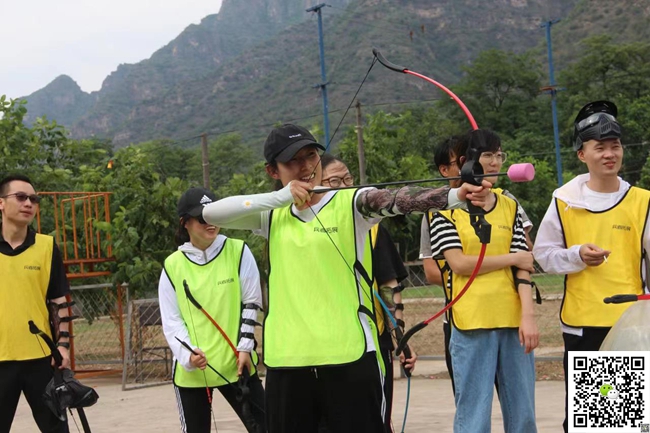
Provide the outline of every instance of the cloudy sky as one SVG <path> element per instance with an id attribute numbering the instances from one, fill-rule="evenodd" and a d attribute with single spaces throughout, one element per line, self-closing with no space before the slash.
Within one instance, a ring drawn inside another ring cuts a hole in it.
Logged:
<path id="1" fill-rule="evenodd" d="M 165 45 L 192 23 L 198 24 L 205 15 L 217 13 L 223 0 L 62 0 L 34 0 L 28 1 L 0 0 L 0 93 L 13 98 L 27 95 L 43 87 L 61 74 L 70 75 L 86 93 L 99 89 L 105 77 L 122 63 L 134 63 L 149 57 L 156 50 Z"/>

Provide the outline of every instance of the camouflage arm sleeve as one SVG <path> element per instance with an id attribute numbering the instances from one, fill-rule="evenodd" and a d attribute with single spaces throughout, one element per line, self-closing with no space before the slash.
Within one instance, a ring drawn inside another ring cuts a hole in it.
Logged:
<path id="1" fill-rule="evenodd" d="M 438 188 L 428 188 L 413 186 L 407 186 L 397 189 L 381 189 L 371 188 L 361 191 L 357 197 L 356 206 L 361 215 L 367 218 L 375 218 L 390 217 L 413 213 L 425 213 L 431 210 L 443 210 L 447 207 L 450 188 L 446 186 Z"/>

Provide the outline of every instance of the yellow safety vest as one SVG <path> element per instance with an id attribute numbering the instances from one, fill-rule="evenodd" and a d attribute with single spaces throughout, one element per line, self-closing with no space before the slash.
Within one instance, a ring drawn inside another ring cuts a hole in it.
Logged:
<path id="1" fill-rule="evenodd" d="M 650 206 L 650 192 L 636 187 L 631 187 L 621 200 L 607 211 L 595 212 L 570 207 L 561 200 L 556 199 L 556 207 L 562 227 L 566 248 L 587 243 L 591 243 L 612 252 L 607 262 L 597 266 L 588 266 L 582 271 L 566 275 L 564 296 L 560 316 L 563 324 L 574 327 L 611 327 L 631 304 L 605 304 L 602 299 L 617 294 L 643 294 L 644 284 L 642 277 L 643 255 L 643 236 Z"/>
<path id="2" fill-rule="evenodd" d="M 442 259 L 435 259 L 435 263 L 436 263 L 441 273 L 442 282 L 442 286 L 445 297 L 445 304 L 449 303 L 452 300 L 451 295 L 450 288 L 448 284 L 450 272 L 450 269 L 446 260 Z M 491 188 L 491 191 L 497 194 L 502 194 L 504 190 L 500 188 Z M 434 212 L 429 212 L 428 217 L 429 227 L 433 218 Z M 444 314 L 448 322 L 450 319 L 450 315 L 451 311 L 449 310 Z"/>
<path id="3" fill-rule="evenodd" d="M 455 327 L 462 330 L 518 328 L 521 320 L 521 308 L 519 296 L 515 287 L 513 271 L 510 266 L 484 274 L 478 275 L 464 296 L 452 307 L 450 316 Z M 486 249 L 486 256 L 509 254 L 517 215 L 517 205 L 515 201 L 500 194 L 496 194 L 497 203 L 493 209 L 485 214 L 485 219 L 492 225 L 491 240 Z M 464 210 L 452 210 L 440 212 L 454 224 L 460 238 L 464 255 L 479 256 L 481 245 L 469 220 L 469 213 Z M 451 280 L 451 297 L 456 298 L 470 277 L 452 273 Z"/>
<path id="4" fill-rule="evenodd" d="M 378 347 L 376 326 L 373 320 L 373 305 L 371 289 L 362 278 L 356 278 L 350 269 L 358 259 L 365 262 L 363 252 L 356 249 L 353 204 L 353 200 L 356 190 L 339 190 L 312 221 L 304 222 L 293 215 L 291 206 L 273 210 L 269 222 L 269 266 L 268 309 L 264 324 L 264 364 L 270 368 L 295 367 L 312 367 L 349 364 L 358 360 L 366 353 L 366 335 L 362 326 L 362 320 L 369 324 L 376 347 Z"/>
<path id="5" fill-rule="evenodd" d="M 191 293 L 207 313 L 220 325 L 235 347 L 237 347 L 241 323 L 241 314 L 242 304 L 239 271 L 245 242 L 227 237 L 217 257 L 203 265 L 194 263 L 179 250 L 168 256 L 164 263 L 165 271 L 175 290 L 178 306 L 189 333 L 192 345 L 198 347 L 204 352 L 209 363 L 232 383 L 237 382 L 237 360 L 229 344 L 219 331 L 200 310 L 190 303 L 186 296 L 183 281 L 187 281 Z M 199 388 L 207 385 L 212 387 L 225 385 L 227 382 L 210 369 L 188 371 L 176 362 L 174 373 L 174 382 L 178 387 Z M 251 374 L 256 372 L 257 353 L 251 353 L 253 364 Z"/>
<path id="6" fill-rule="evenodd" d="M 2 287 L 0 297 L 2 305 L 2 312 L 0 316 L 0 361 L 16 361 L 43 358 L 50 355 L 49 350 L 37 336 L 30 333 L 28 323 L 31 319 L 43 331 L 52 338 L 46 297 L 50 278 L 53 248 L 54 242 L 51 236 L 36 234 L 35 243 L 16 256 L 11 256 L 0 254 L 0 275 L 2 275 Z"/>

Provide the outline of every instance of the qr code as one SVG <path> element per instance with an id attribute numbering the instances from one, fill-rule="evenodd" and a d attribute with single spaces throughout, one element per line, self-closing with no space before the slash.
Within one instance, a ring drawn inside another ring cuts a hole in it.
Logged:
<path id="1" fill-rule="evenodd" d="M 569 432 L 590 432 L 629 433 L 650 432 L 650 389 L 649 373 L 650 369 L 650 352 L 636 351 L 596 352 L 569 352 L 568 361 L 568 418 Z"/>

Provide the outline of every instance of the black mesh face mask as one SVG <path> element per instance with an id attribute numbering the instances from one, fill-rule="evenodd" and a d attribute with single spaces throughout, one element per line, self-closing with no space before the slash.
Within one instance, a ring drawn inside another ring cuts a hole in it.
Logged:
<path id="1" fill-rule="evenodd" d="M 576 123 L 574 127 L 574 140 L 573 147 L 575 151 L 581 150 L 584 142 L 591 140 L 602 140 L 610 138 L 621 138 L 621 126 L 613 115 L 602 112 L 592 114 L 586 118 Z"/>
<path id="2" fill-rule="evenodd" d="M 62 421 L 67 420 L 66 409 L 71 408 L 82 408 L 94 405 L 97 401 L 98 395 L 94 389 L 84 385 L 74 378 L 74 373 L 68 369 L 60 370 L 56 369 L 53 377 L 46 387 L 43 396 L 44 401 L 47 407 Z"/>
<path id="3" fill-rule="evenodd" d="M 55 362 L 53 377 L 45 388 L 42 397 L 46 406 L 62 421 L 67 421 L 66 409 L 77 408 L 82 419 L 82 424 L 87 421 L 83 412 L 83 408 L 94 405 L 99 397 L 96 391 L 92 388 L 84 385 L 74 378 L 74 372 L 67 368 L 60 369 L 62 362 L 62 356 L 58 350 L 50 336 L 41 331 L 31 320 L 28 323 L 30 332 L 35 335 L 39 336 L 47 345 L 51 352 Z"/>

